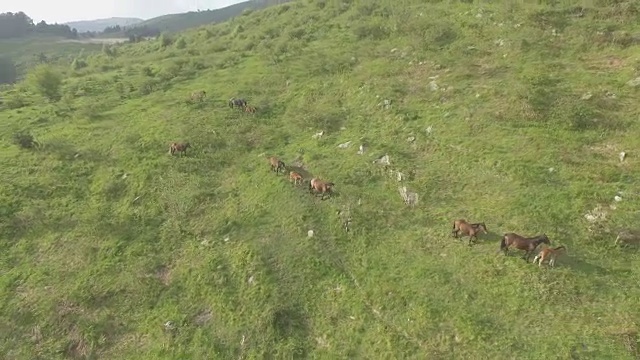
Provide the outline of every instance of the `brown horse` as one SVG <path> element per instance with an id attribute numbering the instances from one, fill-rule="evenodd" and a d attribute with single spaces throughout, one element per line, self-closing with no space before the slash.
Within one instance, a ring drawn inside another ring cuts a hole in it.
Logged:
<path id="1" fill-rule="evenodd" d="M 191 147 L 190 143 L 189 142 L 183 143 L 172 142 L 170 146 L 170 154 L 173 155 L 177 152 L 180 152 L 182 157 L 182 154 L 186 154 L 186 150 Z"/>
<path id="2" fill-rule="evenodd" d="M 529 260 L 530 256 L 539 244 L 544 243 L 550 246 L 550 242 L 546 234 L 544 234 L 528 238 L 519 235 L 515 233 L 507 233 L 502 236 L 499 251 L 503 251 L 506 256 L 509 248 L 510 247 L 514 247 L 517 249 L 525 251 L 523 258 L 527 261 Z"/>
<path id="3" fill-rule="evenodd" d="M 310 193 L 317 192 L 321 193 L 321 200 L 324 200 L 325 194 L 330 195 L 332 191 L 335 184 L 331 182 L 327 182 L 320 180 L 317 178 L 312 178 L 309 184 L 309 189 Z"/>
<path id="4" fill-rule="evenodd" d="M 257 110 L 256 107 L 247 105 L 245 108 L 245 112 L 248 113 L 255 114 Z"/>
<path id="5" fill-rule="evenodd" d="M 291 171 L 289 177 L 290 182 L 294 182 L 294 185 L 298 185 L 298 183 L 302 183 L 303 181 L 303 176 L 298 173 L 294 171 Z"/>
<path id="6" fill-rule="evenodd" d="M 281 169 L 284 173 L 286 167 L 284 162 L 273 156 L 269 158 L 270 166 L 271 166 L 271 170 L 276 172 L 277 174 Z"/>
<path id="7" fill-rule="evenodd" d="M 557 258 L 563 250 L 566 254 L 567 250 L 565 246 L 562 245 L 557 247 L 553 248 L 548 247 L 541 250 L 539 254 L 534 257 L 533 263 L 539 262 L 538 263 L 541 268 L 543 261 L 549 258 L 549 262 L 548 264 L 552 267 L 554 267 Z"/>
<path id="8" fill-rule="evenodd" d="M 482 233 L 487 234 L 488 231 L 484 222 L 480 223 L 469 223 L 464 219 L 459 219 L 454 221 L 452 233 L 455 238 L 458 238 L 459 231 L 465 235 L 469 236 L 469 246 L 473 245 L 472 244 L 472 240 L 477 241 L 477 234 Z"/>

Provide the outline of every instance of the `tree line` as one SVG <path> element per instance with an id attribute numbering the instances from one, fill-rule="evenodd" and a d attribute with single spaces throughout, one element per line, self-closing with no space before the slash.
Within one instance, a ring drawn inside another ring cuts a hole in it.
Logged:
<path id="1" fill-rule="evenodd" d="M 36 24 L 34 24 L 33 20 L 23 12 L 14 13 L 8 12 L 0 14 L 0 39 L 14 38 L 18 38 L 34 34 L 46 34 L 60 36 L 68 38 L 77 38 L 78 34 L 77 30 L 71 28 L 67 25 L 59 24 L 47 24 L 44 20 Z"/>

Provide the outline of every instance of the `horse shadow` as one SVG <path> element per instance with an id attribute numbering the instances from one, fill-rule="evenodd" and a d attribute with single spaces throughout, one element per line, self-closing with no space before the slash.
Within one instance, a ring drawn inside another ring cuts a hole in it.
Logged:
<path id="1" fill-rule="evenodd" d="M 567 267 L 573 270 L 577 270 L 585 273 L 591 275 L 606 275 L 610 273 L 610 270 L 605 268 L 598 265 L 592 264 L 586 261 L 567 255 L 565 255 L 558 258 L 556 268 L 558 265 Z"/>
<path id="2" fill-rule="evenodd" d="M 483 244 L 484 243 L 491 243 L 496 242 L 494 243 L 499 243 L 503 235 L 504 234 L 492 231 L 487 231 L 487 233 L 485 234 L 478 234 L 478 240 L 482 239 Z"/>
<path id="3" fill-rule="evenodd" d="M 286 168 L 286 172 L 288 175 L 288 172 L 293 171 L 297 172 L 299 174 L 303 177 L 303 183 L 308 183 L 314 177 L 312 173 L 307 170 L 303 169 L 302 167 L 296 166 L 287 166 Z"/>
<path id="4" fill-rule="evenodd" d="M 472 245 L 494 243 L 499 243 L 502 235 L 498 233 L 489 231 L 486 233 L 481 233 L 477 234 L 477 239 L 472 240 Z M 456 238 L 451 231 L 452 230 L 450 227 L 448 235 L 452 240 L 461 242 L 468 243 L 469 239 L 468 235 L 464 234 L 461 232 L 458 233 L 458 237 Z"/>

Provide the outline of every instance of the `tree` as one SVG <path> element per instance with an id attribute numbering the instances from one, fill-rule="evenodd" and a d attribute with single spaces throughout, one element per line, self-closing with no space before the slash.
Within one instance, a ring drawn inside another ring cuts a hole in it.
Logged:
<path id="1" fill-rule="evenodd" d="M 0 38 L 8 38 L 21 37 L 26 35 L 32 31 L 35 27 L 32 19 L 22 12 L 14 13 L 9 12 L 0 14 Z"/>
<path id="2" fill-rule="evenodd" d="M 23 37 L 32 33 L 53 35 L 58 36 L 62 36 L 68 38 L 77 38 L 77 30 L 71 29 L 68 25 L 60 24 L 48 24 L 44 21 L 40 21 L 38 24 L 34 24 L 32 19 L 22 12 L 14 13 L 9 12 L 0 14 L 0 38 L 16 38 Z"/>
<path id="3" fill-rule="evenodd" d="M 12 60 L 7 58 L 0 57 L 0 84 L 9 84 L 14 83 L 17 79 L 17 72 L 16 67 Z"/>
<path id="4" fill-rule="evenodd" d="M 33 69 L 28 76 L 28 82 L 34 89 L 38 93 L 51 101 L 56 101 L 60 100 L 61 96 L 62 75 L 49 66 L 47 65 L 39 65 Z"/>

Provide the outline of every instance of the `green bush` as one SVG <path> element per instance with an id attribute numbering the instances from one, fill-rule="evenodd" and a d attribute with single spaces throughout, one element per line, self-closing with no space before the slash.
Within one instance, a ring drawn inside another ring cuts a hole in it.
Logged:
<path id="1" fill-rule="evenodd" d="M 51 101 L 58 101 L 61 97 L 61 88 L 63 81 L 62 75 L 58 72 L 48 65 L 39 65 L 31 71 L 28 76 L 28 81 L 34 91 Z"/>

